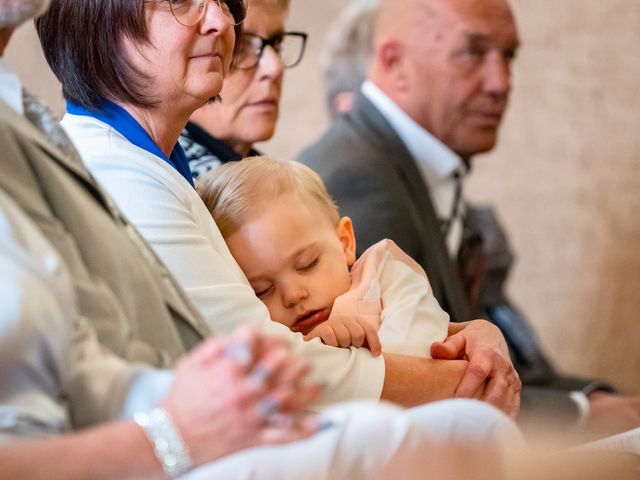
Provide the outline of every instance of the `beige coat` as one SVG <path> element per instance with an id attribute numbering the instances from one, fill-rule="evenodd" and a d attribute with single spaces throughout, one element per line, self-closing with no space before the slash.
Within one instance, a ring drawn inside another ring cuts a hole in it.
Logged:
<path id="1" fill-rule="evenodd" d="M 101 342 L 119 356 L 134 361 L 141 361 L 157 367 L 169 367 L 180 354 L 192 347 L 211 331 L 164 266 L 131 227 L 82 165 L 64 157 L 41 133 L 0 100 L 0 185 L 37 225 L 68 265 L 72 275 L 81 314 L 93 324 Z"/>

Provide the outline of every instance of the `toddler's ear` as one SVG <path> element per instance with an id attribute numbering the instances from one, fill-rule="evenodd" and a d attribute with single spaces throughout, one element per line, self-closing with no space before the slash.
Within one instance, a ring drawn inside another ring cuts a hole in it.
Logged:
<path id="1" fill-rule="evenodd" d="M 355 262 L 356 258 L 356 241 L 352 222 L 350 218 L 345 216 L 340 219 L 336 231 L 338 237 L 342 245 L 346 261 L 348 266 L 352 266 Z"/>

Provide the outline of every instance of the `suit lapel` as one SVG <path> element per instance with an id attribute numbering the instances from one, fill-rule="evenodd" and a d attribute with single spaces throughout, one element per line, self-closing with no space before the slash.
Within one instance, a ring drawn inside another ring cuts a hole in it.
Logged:
<path id="1" fill-rule="evenodd" d="M 354 126 L 362 136 L 376 143 L 376 150 L 384 153 L 386 161 L 390 163 L 405 187 L 407 195 L 418 212 L 418 216 L 422 222 L 422 244 L 429 275 L 434 291 L 447 310 L 454 321 L 466 320 L 465 303 L 461 285 L 453 270 L 448 251 L 440 231 L 440 226 L 431 199 L 430 193 L 414 159 L 392 127 L 378 110 L 365 96 L 360 93 L 349 116 Z"/>
<path id="2" fill-rule="evenodd" d="M 25 118 L 17 113 L 2 101 L 0 101 L 0 117 L 7 119 L 14 129 L 29 139 L 40 148 L 54 161 L 84 185 L 90 192 L 95 199 L 108 211 L 110 215 L 116 217 L 111 203 L 95 180 L 84 166 L 73 159 L 68 158 L 39 130 L 34 126 Z"/>

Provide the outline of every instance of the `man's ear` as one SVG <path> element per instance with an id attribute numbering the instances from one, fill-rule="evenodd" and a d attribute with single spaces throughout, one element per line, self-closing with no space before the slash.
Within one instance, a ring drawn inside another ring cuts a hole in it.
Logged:
<path id="1" fill-rule="evenodd" d="M 403 90 L 406 86 L 405 57 L 405 46 L 401 41 L 394 39 L 390 39 L 379 46 L 377 52 L 377 65 L 390 87 L 392 85 L 395 90 Z"/>
<path id="2" fill-rule="evenodd" d="M 346 261 L 349 267 L 355 263 L 356 257 L 356 243 L 355 236 L 351 219 L 345 216 L 340 219 L 336 230 L 337 235 L 342 245 Z"/>

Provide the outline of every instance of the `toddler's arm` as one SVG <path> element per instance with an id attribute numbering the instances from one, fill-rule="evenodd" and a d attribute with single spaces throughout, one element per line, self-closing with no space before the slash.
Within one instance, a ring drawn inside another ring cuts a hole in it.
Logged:
<path id="1" fill-rule="evenodd" d="M 444 341 L 448 334 L 449 316 L 439 305 L 434 295 L 426 274 L 423 269 L 391 240 L 385 240 L 373 246 L 380 249 L 385 248 L 378 267 L 382 305 L 381 322 L 378 332 L 386 353 L 394 353 L 413 356 L 430 357 L 431 343 Z"/>

